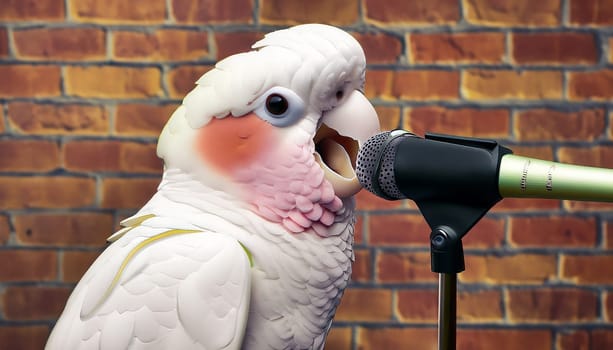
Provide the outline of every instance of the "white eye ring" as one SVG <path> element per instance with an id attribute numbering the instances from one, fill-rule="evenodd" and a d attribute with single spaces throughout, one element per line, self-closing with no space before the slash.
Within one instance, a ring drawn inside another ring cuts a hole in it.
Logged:
<path id="1" fill-rule="evenodd" d="M 254 101 L 255 108 L 254 113 L 264 120 L 275 126 L 281 127 L 285 127 L 293 124 L 304 116 L 305 109 L 305 105 L 301 98 L 293 91 L 284 87 L 277 86 L 268 90 Z"/>

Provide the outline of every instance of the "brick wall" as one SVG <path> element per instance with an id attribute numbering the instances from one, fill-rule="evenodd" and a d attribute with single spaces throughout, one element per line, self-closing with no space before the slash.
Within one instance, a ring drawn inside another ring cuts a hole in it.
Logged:
<path id="1" fill-rule="evenodd" d="M 73 286 L 104 245 L 104 238 L 151 196 L 160 177 L 161 164 L 154 154 L 156 137 L 165 121 L 197 78 L 222 57 L 245 49 L 265 32 L 297 23 L 321 22 L 339 25 L 356 35 L 365 48 L 369 63 L 366 92 L 378 109 L 385 130 L 399 126 L 422 134 L 427 131 L 493 138 L 513 148 L 517 154 L 566 162 L 613 168 L 613 0 L 311 0 L 103 0 L 3 0 L 0 5 L 0 342 L 7 349 L 40 349 Z M 544 200 L 502 200 L 465 239 L 467 270 L 460 275 L 459 308 L 459 349 L 613 349 L 613 204 Z M 327 349 L 434 349 L 436 341 L 436 276 L 429 271 L 428 227 L 411 201 L 386 202 L 364 192 L 360 193 L 354 278 L 339 310 Z"/>

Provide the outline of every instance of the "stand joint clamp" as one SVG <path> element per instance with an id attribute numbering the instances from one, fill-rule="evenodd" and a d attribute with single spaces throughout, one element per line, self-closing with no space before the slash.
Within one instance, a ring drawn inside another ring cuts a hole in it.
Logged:
<path id="1" fill-rule="evenodd" d="M 463 249 L 461 237 L 451 228 L 447 226 L 442 225 L 434 228 L 430 235 L 431 263 L 431 271 L 438 273 L 458 273 L 464 271 L 465 267 Z"/>

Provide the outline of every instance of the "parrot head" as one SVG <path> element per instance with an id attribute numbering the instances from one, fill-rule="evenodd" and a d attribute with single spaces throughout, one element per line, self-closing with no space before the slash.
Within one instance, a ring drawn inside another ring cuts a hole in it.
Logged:
<path id="1" fill-rule="evenodd" d="M 221 192 L 240 198 L 259 216 L 282 225 L 291 232 L 301 232 L 311 229 L 320 235 L 326 235 L 327 229 L 339 216 L 343 216 L 353 197 L 362 188 L 354 172 L 357 153 L 362 143 L 379 130 L 378 118 L 374 109 L 361 91 L 365 80 L 365 58 L 361 46 L 351 35 L 337 28 L 319 24 L 307 24 L 273 32 L 254 44 L 253 51 L 233 55 L 219 62 L 196 82 L 196 87 L 184 98 L 183 103 L 173 114 L 160 135 L 157 152 L 164 161 L 166 172 L 177 171 L 187 174 L 213 192 Z"/>

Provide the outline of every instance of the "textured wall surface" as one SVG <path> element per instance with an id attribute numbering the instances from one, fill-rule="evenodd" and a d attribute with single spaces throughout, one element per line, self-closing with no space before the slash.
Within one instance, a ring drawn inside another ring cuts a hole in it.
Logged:
<path id="1" fill-rule="evenodd" d="M 152 194 L 160 178 L 161 163 L 155 156 L 156 137 L 168 117 L 197 78 L 221 58 L 245 49 L 265 32 L 298 23 L 319 22 L 337 25 L 353 33 L 365 48 L 369 64 L 366 93 L 378 109 L 384 129 L 400 127 L 422 134 L 427 131 L 493 138 L 514 149 L 516 154 L 571 163 L 613 168 L 613 1 L 607 0 L 173 0 L 1 0 L 0 5 L 0 347 L 7 349 L 40 349 L 73 286 L 104 246 L 106 237 Z M 613 349 L 613 204 L 508 198 L 497 205 L 464 240 L 467 268 L 460 276 L 458 349 Z M 359 211 L 354 278 L 339 309 L 326 349 L 435 349 L 436 343 L 437 278 L 429 269 L 428 228 L 412 201 L 386 202 L 364 192 L 358 196 Z"/>

